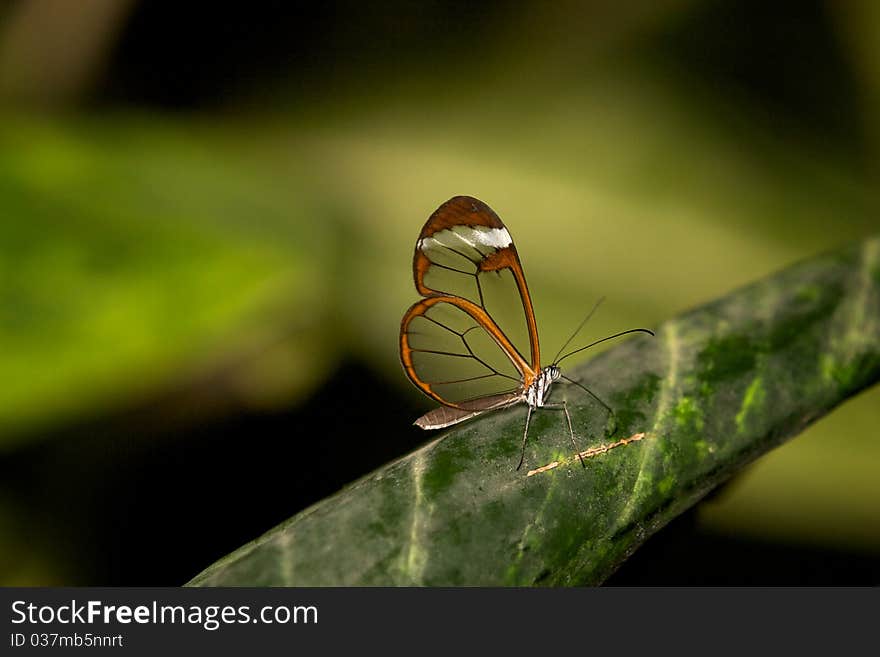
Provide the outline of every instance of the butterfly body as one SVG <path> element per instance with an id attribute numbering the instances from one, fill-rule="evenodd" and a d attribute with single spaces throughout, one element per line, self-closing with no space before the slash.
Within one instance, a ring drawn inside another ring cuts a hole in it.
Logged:
<path id="1" fill-rule="evenodd" d="M 549 396 L 551 384 L 556 381 L 561 377 L 561 370 L 555 364 L 544 367 L 534 381 L 525 389 L 523 399 L 532 409 L 543 407 L 547 404 L 547 400 Z"/>

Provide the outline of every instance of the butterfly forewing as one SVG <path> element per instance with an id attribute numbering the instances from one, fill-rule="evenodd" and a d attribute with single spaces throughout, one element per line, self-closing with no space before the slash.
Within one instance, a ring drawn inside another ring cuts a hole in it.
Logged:
<path id="1" fill-rule="evenodd" d="M 477 304 L 489 313 L 523 355 L 527 355 L 532 369 L 537 369 L 539 364 L 538 340 L 531 301 L 517 251 L 509 232 L 501 220 L 488 205 L 472 197 L 460 196 L 451 199 L 439 207 L 430 217 L 421 231 L 414 254 L 414 274 L 417 290 L 424 296 L 439 294 L 460 296 Z"/>

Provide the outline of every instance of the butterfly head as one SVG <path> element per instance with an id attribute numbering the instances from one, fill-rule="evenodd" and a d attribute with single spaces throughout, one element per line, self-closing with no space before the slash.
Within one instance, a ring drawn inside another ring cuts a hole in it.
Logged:
<path id="1" fill-rule="evenodd" d="M 551 364 L 543 369 L 540 377 L 541 383 L 539 395 L 541 399 L 541 405 L 545 404 L 549 396 L 551 384 L 556 381 L 561 377 L 561 369 L 555 364 Z"/>
<path id="2" fill-rule="evenodd" d="M 553 364 L 542 369 L 540 373 L 525 391 L 525 401 L 534 408 L 544 406 L 549 395 L 551 384 L 562 376 L 560 369 L 557 365 Z"/>

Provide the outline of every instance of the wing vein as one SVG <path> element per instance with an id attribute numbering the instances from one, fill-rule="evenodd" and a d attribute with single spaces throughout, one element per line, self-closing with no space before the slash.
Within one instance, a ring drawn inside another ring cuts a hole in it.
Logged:
<path id="1" fill-rule="evenodd" d="M 475 354 L 467 341 L 464 333 L 459 337 L 471 356 L 481 364 L 493 372 L 498 375 L 515 381 L 519 381 L 519 379 L 503 373 L 499 372 L 493 367 L 487 363 Z M 476 326 L 471 328 L 477 328 Z"/>
<path id="2" fill-rule="evenodd" d="M 476 267 L 478 266 L 479 262 L 483 260 L 484 256 L 480 252 L 475 250 L 475 252 L 479 254 L 480 257 L 476 260 L 469 256 L 457 250 L 446 244 L 438 243 L 438 246 L 446 249 L 464 258 L 470 262 Z M 432 265 L 436 266 L 438 264 L 431 260 Z M 476 269 L 474 273 L 476 273 Z"/>
<path id="3" fill-rule="evenodd" d="M 472 377 L 454 380 L 440 381 L 424 381 L 431 385 L 447 385 L 467 382 L 479 380 L 493 377 L 499 375 L 496 373 L 492 373 L 488 374 L 482 375 Z"/>
<path id="4" fill-rule="evenodd" d="M 478 275 L 474 272 L 463 271 L 459 269 L 431 261 L 431 266 L 440 268 L 444 269 L 465 275 L 470 276 L 474 276 Z M 458 255 L 462 255 L 462 257 L 466 257 L 462 254 L 458 253 Z"/>
<path id="5" fill-rule="evenodd" d="M 421 317 L 447 330 L 457 336 L 461 337 L 463 334 L 440 322 L 432 318 L 426 314 L 422 314 Z M 470 330 L 478 327 L 470 327 L 472 328 L 467 330 Z"/>
<path id="6" fill-rule="evenodd" d="M 471 358 L 475 357 L 471 354 L 463 354 L 436 350 L 413 348 L 409 350 L 413 352 L 426 353 L 430 353 L 434 354 L 450 356 L 454 357 Z"/>

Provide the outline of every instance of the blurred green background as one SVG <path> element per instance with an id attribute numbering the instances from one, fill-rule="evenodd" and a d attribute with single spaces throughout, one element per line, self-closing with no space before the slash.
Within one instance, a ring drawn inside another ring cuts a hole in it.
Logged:
<path id="1" fill-rule="evenodd" d="M 537 311 L 543 348 L 554 353 L 598 296 L 608 297 L 584 338 L 659 322 L 800 259 L 878 231 L 880 167 L 880 5 L 866 0 L 785 3 L 669 0 L 658 2 L 382 2 L 178 4 L 122 0 L 16 0 L 0 5 L 0 542 L 0 585 L 174 585 L 323 496 L 429 438 L 410 424 L 430 404 L 405 379 L 396 353 L 399 318 L 415 297 L 411 272 L 412 245 L 427 215 L 453 194 L 476 195 L 500 213 L 517 241 Z M 647 543 L 609 583 L 880 584 L 880 391 L 871 389 L 760 461 Z"/>

